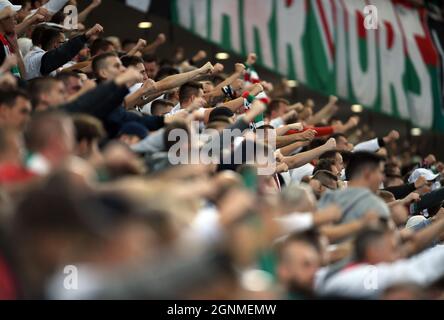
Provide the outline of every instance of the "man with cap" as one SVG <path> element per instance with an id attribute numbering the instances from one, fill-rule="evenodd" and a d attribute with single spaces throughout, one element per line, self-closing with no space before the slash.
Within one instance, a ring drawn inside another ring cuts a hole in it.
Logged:
<path id="1" fill-rule="evenodd" d="M 423 187 L 418 190 L 419 192 L 423 191 L 423 193 L 425 193 L 430 190 L 430 186 L 433 190 L 440 187 L 440 185 L 436 184 L 437 185 L 434 184 L 435 180 L 439 177 L 439 173 L 435 174 L 430 170 L 428 169 L 422 168 L 418 168 L 413 171 L 410 176 L 408 180 L 409 183 L 415 183 L 418 179 L 419 177 L 423 177 L 427 180 L 427 184 Z"/>
<path id="2" fill-rule="evenodd" d="M 413 171 L 408 179 L 408 183 L 414 183 L 421 177 L 427 181 L 427 183 L 416 191 L 421 195 L 421 200 L 416 203 L 413 203 L 410 207 L 410 214 L 423 214 L 426 218 L 433 215 L 437 208 L 439 208 L 444 200 L 444 188 L 441 188 L 441 184 L 438 180 L 440 174 L 434 174 L 431 170 L 422 168 L 418 168 Z"/>
<path id="3" fill-rule="evenodd" d="M 19 49 L 17 41 L 17 36 L 15 30 L 16 24 L 16 20 L 15 16 L 17 11 L 21 9 L 21 6 L 14 6 L 8 1 L 0 1 L 0 64 L 4 64 L 3 63 L 7 57 L 16 54 L 18 59 L 18 64 L 12 67 L 11 72 L 14 76 L 19 77 L 24 76 L 24 66 L 22 58 Z"/>

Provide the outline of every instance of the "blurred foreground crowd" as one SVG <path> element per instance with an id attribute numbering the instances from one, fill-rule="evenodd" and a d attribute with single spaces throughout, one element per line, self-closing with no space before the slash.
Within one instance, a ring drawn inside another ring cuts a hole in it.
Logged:
<path id="1" fill-rule="evenodd" d="M 444 292 L 444 220 L 442 176 L 444 165 L 433 155 L 418 156 L 410 145 L 401 143 L 399 132 L 388 130 L 386 136 L 376 137 L 355 116 L 343 121 L 335 119 L 338 98 L 331 96 L 325 106 L 316 107 L 311 99 L 301 103 L 287 100 L 288 88 L 261 80 L 255 69 L 256 55 L 252 52 L 243 63 L 237 63 L 232 73 L 224 73 L 224 65 L 205 62 L 206 54 L 202 49 L 189 59 L 181 49 L 173 53 L 173 58 L 156 56 L 156 49 L 168 40 L 162 33 L 149 45 L 145 40 L 123 41 L 116 37 L 105 37 L 99 24 L 87 29 L 83 23 L 90 12 L 102 3 L 94 0 L 78 17 L 76 30 L 66 30 L 64 7 L 77 1 L 57 0 L 0 1 L 0 299 L 310 299 L 337 298 L 360 299 L 440 299 Z M 173 162 L 208 148 L 218 161 L 207 163 Z M 261 169 L 271 164 L 272 171 L 261 175 Z M 232 135 L 229 141 L 222 141 L 227 132 Z M 180 139 L 176 132 L 185 133 L 186 139 Z"/>

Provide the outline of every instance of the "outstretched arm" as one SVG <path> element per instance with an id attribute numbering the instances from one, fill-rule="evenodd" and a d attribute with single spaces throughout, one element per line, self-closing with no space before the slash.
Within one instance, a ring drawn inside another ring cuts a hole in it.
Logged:
<path id="1" fill-rule="evenodd" d="M 331 138 L 323 145 L 317 148 L 288 157 L 285 157 L 284 160 L 287 164 L 290 169 L 296 168 L 308 163 L 319 156 L 328 151 L 336 149 L 336 144 L 335 139 Z"/>

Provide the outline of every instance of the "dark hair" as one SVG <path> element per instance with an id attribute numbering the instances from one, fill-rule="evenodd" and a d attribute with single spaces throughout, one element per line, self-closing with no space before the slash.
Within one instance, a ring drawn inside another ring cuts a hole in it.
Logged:
<path id="1" fill-rule="evenodd" d="M 128 45 L 133 44 L 137 44 L 137 41 L 133 39 L 124 39 L 122 42 L 122 49 Z"/>
<path id="2" fill-rule="evenodd" d="M 39 77 L 41 78 L 36 78 L 30 81 L 29 82 L 28 92 L 30 93 L 31 102 L 34 109 L 40 102 L 40 95 L 51 90 L 53 85 L 57 83 L 59 80 L 55 78 L 51 77 Z"/>
<path id="3" fill-rule="evenodd" d="M 47 51 L 51 48 L 50 47 L 57 37 L 61 35 L 62 34 L 62 30 L 53 28 L 46 28 L 42 31 L 40 39 L 40 45 L 43 50 Z"/>
<path id="4" fill-rule="evenodd" d="M 293 243 L 297 242 L 301 242 L 310 246 L 315 249 L 320 254 L 322 250 L 319 236 L 319 232 L 315 229 L 311 229 L 303 232 L 292 233 L 285 238 L 281 243 L 279 243 L 277 247 L 278 259 L 282 261 L 284 249 Z"/>
<path id="5" fill-rule="evenodd" d="M 136 66 L 138 64 L 142 64 L 144 63 L 143 59 L 137 56 L 126 56 L 128 55 L 121 57 L 122 64 L 126 67 L 132 66 Z"/>
<path id="6" fill-rule="evenodd" d="M 161 67 L 157 73 L 154 80 L 157 82 L 169 76 L 179 74 L 180 72 L 175 68 L 168 66 L 164 66 L 166 67 Z"/>
<path id="7" fill-rule="evenodd" d="M 93 72 L 97 78 L 100 78 L 99 73 L 100 69 L 104 68 L 104 61 L 109 58 L 112 57 L 117 57 L 117 54 L 113 52 L 107 52 L 109 53 L 104 53 L 95 57 L 94 58 L 92 62 L 92 68 Z"/>
<path id="8" fill-rule="evenodd" d="M 9 2 L 13 2 L 11 3 L 15 5 L 20 5 L 25 6 L 26 4 L 27 3 L 32 4 L 32 0 L 13 0 Z"/>
<path id="9" fill-rule="evenodd" d="M 208 123 L 206 127 L 206 129 L 215 129 L 218 124 L 227 124 L 227 125 L 231 124 L 230 120 L 229 119 L 231 118 L 223 116 L 218 116 L 220 117 L 215 117 L 210 121 Z"/>
<path id="10" fill-rule="evenodd" d="M 78 72 L 70 71 L 64 71 L 58 74 L 57 74 L 55 78 L 60 81 L 65 82 L 66 82 L 71 78 L 81 79 L 80 78 L 80 76 Z"/>
<path id="11" fill-rule="evenodd" d="M 366 228 L 360 231 L 357 235 L 354 242 L 354 257 L 357 262 L 365 261 L 366 257 L 366 253 L 367 249 L 371 244 L 380 239 L 385 235 L 387 231 L 383 228 L 379 227 L 373 227 L 371 228 Z"/>
<path id="12" fill-rule="evenodd" d="M 350 159 L 345 171 L 346 177 L 349 181 L 353 179 L 362 172 L 364 168 L 376 169 L 380 164 L 382 162 L 382 158 L 376 154 L 371 152 L 359 151 L 361 152 L 356 152 L 351 155 Z"/>
<path id="13" fill-rule="evenodd" d="M 337 182 L 339 178 L 330 171 L 326 170 L 319 170 L 313 175 L 312 179 L 320 181 L 323 184 L 329 183 L 327 182 L 330 181 L 328 180 Z"/>
<path id="14" fill-rule="evenodd" d="M 224 76 L 220 74 L 216 74 L 211 77 L 211 81 L 215 87 L 221 83 L 226 80 L 226 76 L 225 78 Z"/>
<path id="15" fill-rule="evenodd" d="M 337 141 L 340 137 L 347 138 L 345 134 L 341 133 L 336 133 L 332 135 L 331 134 L 331 138 L 333 138 Z"/>
<path id="16" fill-rule="evenodd" d="M 175 107 L 174 106 L 174 105 L 171 101 L 164 99 L 156 99 L 158 100 L 154 100 L 151 105 L 151 114 L 154 114 L 156 110 L 161 108 L 165 106 Z"/>
<path id="17" fill-rule="evenodd" d="M 25 91 L 18 89 L 14 89 L 16 90 L 7 90 L 9 91 L 0 90 L 0 105 L 4 105 L 8 107 L 13 107 L 18 97 L 21 97 L 27 100 L 31 100 L 30 99 L 28 95 Z"/>
<path id="18" fill-rule="evenodd" d="M 76 139 L 78 143 L 84 140 L 91 143 L 95 139 L 101 140 L 106 136 L 104 128 L 100 120 L 92 116 L 84 114 L 78 114 L 73 116 L 73 120 L 76 132 Z"/>
<path id="19" fill-rule="evenodd" d="M 37 25 L 34 29 L 31 36 L 31 39 L 34 46 L 41 46 L 41 41 L 42 35 L 46 29 L 45 25 Z"/>
<path id="20" fill-rule="evenodd" d="M 320 160 L 323 159 L 329 159 L 335 161 L 336 161 L 336 154 L 340 152 L 336 150 L 331 150 L 329 151 L 328 151 L 322 154 L 319 158 Z"/>
<path id="21" fill-rule="evenodd" d="M 52 16 L 51 22 L 54 23 L 59 24 L 63 24 L 64 21 L 66 17 L 66 13 L 65 15 L 64 10 L 60 10 Z"/>
<path id="22" fill-rule="evenodd" d="M 332 171 L 331 168 L 331 167 L 335 165 L 335 164 L 334 160 L 328 159 L 323 159 L 319 160 L 316 166 L 313 171 L 313 174 L 317 173 L 316 172 L 321 170 L 326 171 Z"/>
<path id="23" fill-rule="evenodd" d="M 158 63 L 158 59 L 156 55 L 154 54 L 147 54 L 143 55 L 143 61 L 146 63 L 151 63 L 153 62 Z"/>
<path id="24" fill-rule="evenodd" d="M 349 151 L 343 150 L 344 151 L 340 151 L 340 153 L 343 159 L 344 166 L 346 166 L 348 163 L 353 153 Z"/>
<path id="25" fill-rule="evenodd" d="M 187 82 L 180 87 L 179 92 L 179 101 L 181 104 L 192 97 L 193 95 L 197 96 L 199 91 L 199 90 L 203 89 L 203 85 L 198 82 Z"/>
<path id="26" fill-rule="evenodd" d="M 114 48 L 114 44 L 110 41 L 102 38 L 97 38 L 99 39 L 94 40 L 90 47 L 91 56 L 95 56 L 101 51 L 105 51 L 109 46 L 113 46 Z"/>
<path id="27" fill-rule="evenodd" d="M 209 115 L 209 122 L 213 121 L 216 117 L 218 117 L 222 116 L 230 118 L 231 117 L 234 115 L 233 111 L 227 107 L 223 106 L 219 106 L 221 107 L 217 107 L 212 110 Z"/>
<path id="28" fill-rule="evenodd" d="M 274 99 L 269 103 L 267 108 L 266 113 L 269 117 L 273 111 L 277 111 L 282 103 L 288 106 L 290 104 L 288 100 L 279 98 L 278 99 Z"/>
<path id="29" fill-rule="evenodd" d="M 41 149 L 46 147 L 52 137 L 56 136 L 60 136 L 64 131 L 63 125 L 67 120 L 71 122 L 71 118 L 67 115 L 61 112 L 55 111 L 46 111 L 44 112 L 40 112 L 34 115 L 26 129 L 24 133 L 25 142 L 27 147 L 29 151 L 34 152 L 39 152 Z"/>

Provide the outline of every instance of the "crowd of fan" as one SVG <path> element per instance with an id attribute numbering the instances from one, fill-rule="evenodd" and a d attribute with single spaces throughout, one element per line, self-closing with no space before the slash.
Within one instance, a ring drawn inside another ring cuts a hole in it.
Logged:
<path id="1" fill-rule="evenodd" d="M 254 68 L 257 56 L 251 52 L 244 63 L 237 63 L 232 74 L 224 74 L 224 65 L 205 62 L 206 54 L 202 50 L 189 60 L 180 49 L 169 59 L 156 56 L 156 49 L 168 40 L 162 33 L 149 45 L 145 40 L 120 42 L 120 38 L 103 36 L 103 28 L 98 24 L 87 30 L 82 24 L 88 14 L 102 2 L 95 0 L 79 15 L 79 25 L 76 31 L 64 29 L 63 6 L 76 1 L 0 1 L 0 241 L 0 299 L 149 299 L 153 298 L 218 299 L 311 299 L 315 298 L 388 299 L 439 299 L 444 293 L 444 248 L 440 243 L 444 238 L 444 188 L 440 186 L 444 165 L 432 155 L 421 157 L 399 144 L 399 132 L 389 131 L 385 137 L 371 137 L 355 116 L 343 122 L 333 117 L 338 110 L 337 98 L 332 96 L 324 107 L 316 108 L 312 100 L 294 104 L 286 99 L 286 91 L 260 79 Z M 173 164 L 171 158 L 208 147 L 228 131 L 234 135 L 233 140 L 220 146 L 220 163 Z M 255 151 L 261 147 L 268 152 L 262 156 L 274 163 L 270 174 L 258 174 L 264 162 Z M 186 141 L 171 138 L 175 128 L 187 133 Z M 233 162 L 236 151 L 241 153 L 240 162 Z M 259 139 L 259 132 L 266 130 L 265 139 Z M 193 136 L 201 137 L 195 144 Z"/>

